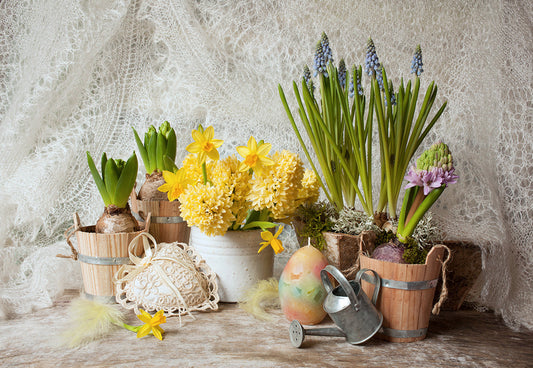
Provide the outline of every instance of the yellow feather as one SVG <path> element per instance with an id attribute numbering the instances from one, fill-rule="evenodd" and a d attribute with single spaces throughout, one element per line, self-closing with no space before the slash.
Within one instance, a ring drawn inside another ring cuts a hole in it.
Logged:
<path id="1" fill-rule="evenodd" d="M 116 305 L 104 304 L 81 298 L 79 298 L 72 301 L 68 311 L 70 322 L 70 326 L 63 334 L 63 343 L 71 348 L 77 347 L 99 339 L 104 337 L 108 334 L 118 325 L 122 325 L 123 321 L 123 315 Z"/>
<path id="2" fill-rule="evenodd" d="M 246 292 L 244 297 L 239 303 L 240 307 L 255 318 L 266 321 L 272 320 L 272 315 L 265 311 L 265 307 L 271 309 L 280 308 L 280 304 L 278 290 L 278 280 L 274 278 L 260 281 L 252 288 Z"/>

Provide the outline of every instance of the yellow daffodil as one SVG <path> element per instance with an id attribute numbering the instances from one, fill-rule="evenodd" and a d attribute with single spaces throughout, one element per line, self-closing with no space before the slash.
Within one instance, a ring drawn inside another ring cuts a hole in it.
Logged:
<path id="1" fill-rule="evenodd" d="M 189 184 L 194 184 L 194 181 L 188 178 L 186 171 L 180 168 L 175 174 L 169 171 L 163 171 L 163 177 L 166 183 L 162 185 L 157 189 L 161 192 L 167 192 L 168 200 L 173 201 L 177 199 L 185 190 Z"/>
<path id="2" fill-rule="evenodd" d="M 284 249 L 282 245 L 282 243 L 278 238 L 279 234 L 280 235 L 284 228 L 284 226 L 279 226 L 278 230 L 274 235 L 269 231 L 263 231 L 261 234 L 261 238 L 266 241 L 264 242 L 260 242 L 261 246 L 257 253 L 259 253 L 269 245 L 271 245 L 275 253 L 277 254 L 283 251 Z"/>
<path id="3" fill-rule="evenodd" d="M 192 137 L 195 141 L 186 147 L 186 150 L 191 153 L 198 153 L 198 158 L 199 166 L 206 162 L 206 156 L 214 160 L 219 160 L 219 153 L 217 149 L 223 144 L 223 140 L 213 139 L 214 135 L 214 130 L 212 126 L 210 126 L 205 130 L 200 126 L 198 130 L 192 130 Z"/>
<path id="4" fill-rule="evenodd" d="M 153 317 L 148 313 L 141 309 L 140 308 L 141 315 L 136 315 L 140 320 L 146 324 L 141 326 L 137 332 L 137 338 L 143 337 L 147 335 L 151 332 L 160 340 L 162 340 L 164 331 L 159 325 L 166 322 L 166 317 L 163 310 L 158 311 Z"/>
<path id="5" fill-rule="evenodd" d="M 254 137 L 252 135 L 248 141 L 247 146 L 239 146 L 236 148 L 238 153 L 244 158 L 239 167 L 239 171 L 243 172 L 252 169 L 256 174 L 261 175 L 265 167 L 269 166 L 274 165 L 274 161 L 267 156 L 270 151 L 272 147 L 270 143 L 263 143 L 258 145 Z"/>

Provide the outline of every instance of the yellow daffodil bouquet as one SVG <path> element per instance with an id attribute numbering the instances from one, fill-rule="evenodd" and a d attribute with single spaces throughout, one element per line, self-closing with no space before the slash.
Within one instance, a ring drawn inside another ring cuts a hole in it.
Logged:
<path id="1" fill-rule="evenodd" d="M 263 247 L 271 245 L 276 253 L 283 251 L 282 243 L 277 239 L 283 228 L 281 225 L 275 235 L 267 230 L 276 227 L 274 222 L 287 222 L 299 206 L 305 203 L 313 203 L 318 199 L 319 183 L 313 171 L 304 169 L 303 163 L 297 154 L 285 150 L 269 155 L 272 148 L 271 143 L 259 142 L 251 135 L 246 146 L 237 146 L 236 150 L 240 157 L 232 155 L 220 160 L 218 149 L 224 142 L 214 138 L 214 130 L 211 126 L 205 129 L 200 125 L 197 130 L 192 131 L 193 142 L 187 146 L 188 156 L 183 160 L 182 167 L 174 172 L 162 171 L 165 182 L 158 190 L 167 193 L 169 201 L 179 199 L 181 206 L 181 215 L 187 222 L 189 226 L 195 226 L 208 236 L 223 235 L 229 230 L 241 230 L 262 229 Z"/>

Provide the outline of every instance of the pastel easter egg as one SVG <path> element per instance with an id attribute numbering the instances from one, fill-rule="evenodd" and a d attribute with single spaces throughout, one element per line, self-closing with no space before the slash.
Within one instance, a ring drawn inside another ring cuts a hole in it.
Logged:
<path id="1" fill-rule="evenodd" d="M 279 286 L 279 295 L 282 310 L 288 320 L 297 320 L 302 324 L 307 325 L 311 325 L 320 323 L 326 315 L 322 305 L 326 295 L 326 291 L 321 281 L 320 272 L 328 263 L 327 259 L 322 253 L 312 246 L 305 246 L 296 251 L 291 257 L 287 263 L 280 277 Z"/>

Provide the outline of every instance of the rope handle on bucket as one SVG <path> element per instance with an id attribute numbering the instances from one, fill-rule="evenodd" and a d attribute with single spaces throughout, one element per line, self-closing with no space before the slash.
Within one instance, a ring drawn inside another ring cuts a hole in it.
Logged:
<path id="1" fill-rule="evenodd" d="M 434 306 L 432 310 L 432 314 L 437 315 L 440 313 L 440 309 L 442 305 L 446 300 L 448 295 L 448 291 L 446 285 L 446 267 L 448 263 L 451 259 L 452 253 L 450 249 L 446 246 L 441 244 L 433 247 L 433 249 L 442 248 L 447 251 L 447 258 L 443 261 L 438 259 L 442 265 L 441 269 L 442 275 L 442 286 L 438 302 Z"/>
<path id="2" fill-rule="evenodd" d="M 71 250 L 72 254 L 69 255 L 57 254 L 56 257 L 63 258 L 71 258 L 76 261 L 77 259 L 78 261 L 78 253 L 76 249 L 70 240 L 70 237 L 78 231 L 81 227 L 80 219 L 77 213 L 74 213 L 73 218 L 74 216 L 74 225 L 71 226 L 65 231 L 64 236 L 66 239 L 66 241 L 69 246 Z"/>

